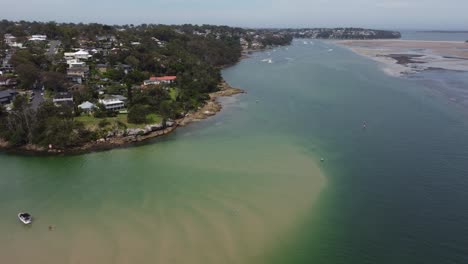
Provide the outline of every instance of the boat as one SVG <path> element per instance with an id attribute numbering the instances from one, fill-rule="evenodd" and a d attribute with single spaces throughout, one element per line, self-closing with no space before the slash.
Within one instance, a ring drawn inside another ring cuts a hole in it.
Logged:
<path id="1" fill-rule="evenodd" d="M 32 217 L 29 213 L 21 212 L 23 213 L 19 213 L 18 216 L 19 220 L 26 225 L 31 224 L 32 222 Z"/>

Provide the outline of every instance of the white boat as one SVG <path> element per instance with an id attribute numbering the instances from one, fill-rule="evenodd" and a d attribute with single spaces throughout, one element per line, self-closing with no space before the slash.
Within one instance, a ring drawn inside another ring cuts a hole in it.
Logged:
<path id="1" fill-rule="evenodd" d="M 27 213 L 21 212 L 23 213 L 19 213 L 18 216 L 19 220 L 26 225 L 31 224 L 32 222 L 32 216 L 28 213 Z"/>
<path id="2" fill-rule="evenodd" d="M 270 59 L 269 58 L 268 63 L 272 64 L 270 63 L 273 63 L 272 59 Z"/>

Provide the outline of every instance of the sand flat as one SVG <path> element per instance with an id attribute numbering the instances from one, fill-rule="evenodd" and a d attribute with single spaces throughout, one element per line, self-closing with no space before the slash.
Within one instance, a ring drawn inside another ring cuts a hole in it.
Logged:
<path id="1" fill-rule="evenodd" d="M 335 43 L 349 48 L 356 53 L 370 58 L 384 64 L 383 70 L 390 75 L 397 75 L 410 74 L 430 69 L 450 70 L 459 71 L 468 71 L 468 43 L 457 41 L 425 41 L 403 40 L 344 40 L 340 41 L 335 41 Z M 394 58 L 396 55 L 403 56 L 408 56 L 408 60 L 399 61 Z M 411 59 L 410 56 L 416 56 L 416 58 Z"/>

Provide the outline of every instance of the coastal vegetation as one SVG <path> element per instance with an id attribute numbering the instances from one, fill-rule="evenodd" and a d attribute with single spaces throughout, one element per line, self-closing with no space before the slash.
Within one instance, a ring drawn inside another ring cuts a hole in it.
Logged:
<path id="1" fill-rule="evenodd" d="M 209 102 L 213 104 L 211 95 L 222 89 L 221 68 L 235 63 L 248 52 L 276 46 L 289 45 L 294 37 L 337 38 L 382 38 L 399 37 L 395 32 L 358 29 L 247 29 L 223 26 L 201 25 L 157 25 L 153 24 L 131 25 L 75 24 L 70 23 L 13 21 L 1 20 L 0 25 L 0 34 L 4 36 L 1 46 L 0 60 L 2 61 L 0 91 L 5 90 L 0 116 L 1 127 L 0 138 L 12 147 L 31 146 L 61 149 L 80 146 L 88 142 L 105 140 L 111 137 L 144 134 L 156 130 L 162 130 L 177 120 L 202 109 Z M 213 111 L 204 109 L 210 116 Z"/>
<path id="2" fill-rule="evenodd" d="M 33 145 L 63 149 L 102 139 L 121 131 L 126 134 L 127 129 L 143 128 L 147 125 L 156 124 L 162 129 L 170 122 L 202 107 L 210 98 L 209 94 L 218 91 L 222 80 L 220 72 L 222 67 L 236 63 L 241 58 L 243 47 L 240 40 L 246 37 L 251 48 L 254 41 L 263 47 L 289 44 L 293 37 L 289 35 L 274 35 L 251 36 L 245 29 L 222 26 L 196 25 L 169 26 L 163 25 L 126 25 L 120 26 L 96 24 L 47 23 L 22 21 L 18 22 L 2 20 L 0 24 L 0 34 L 5 36 L 2 42 L 2 55 L 4 76 L 15 79 L 14 90 L 18 95 L 6 105 L 1 107 L 0 118 L 1 128 L 0 137 L 12 146 Z M 123 103 L 123 107 L 115 108 L 105 103 L 114 100 L 115 96 Z M 34 97 L 42 97 L 39 104 L 31 104 Z M 85 110 L 80 107 L 84 102 L 94 107 Z M 147 84 L 146 80 L 157 80 Z"/>

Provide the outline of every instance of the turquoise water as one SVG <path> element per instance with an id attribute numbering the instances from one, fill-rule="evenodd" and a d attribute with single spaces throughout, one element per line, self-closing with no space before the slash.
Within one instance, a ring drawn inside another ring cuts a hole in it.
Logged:
<path id="1" fill-rule="evenodd" d="M 231 85 L 247 89 L 247 94 L 223 99 L 224 110 L 217 116 L 178 130 L 172 135 L 143 146 L 70 157 L 23 157 L 1 154 L 0 199 L 0 263 L 7 263 L 171 263 L 466 263 L 468 259 L 468 212 L 464 203 L 468 198 L 468 128 L 465 108 L 427 86 L 425 81 L 390 77 L 384 74 L 376 63 L 328 42 L 300 40 L 289 47 L 258 53 L 223 72 L 225 78 Z M 31 227 L 21 226 L 15 218 L 18 210 L 28 210 L 37 218 Z M 55 231 L 48 231 L 48 225 L 55 225 Z"/>

